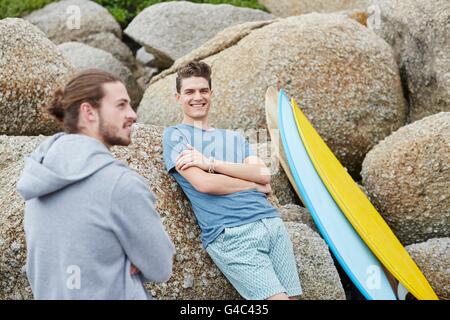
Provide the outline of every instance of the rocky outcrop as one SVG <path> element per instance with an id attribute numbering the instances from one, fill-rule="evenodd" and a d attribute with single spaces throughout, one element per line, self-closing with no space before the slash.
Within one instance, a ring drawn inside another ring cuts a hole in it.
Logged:
<path id="1" fill-rule="evenodd" d="M 29 135 L 50 134 L 60 129 L 59 124 L 45 112 L 43 107 L 51 100 L 54 90 L 65 83 L 74 70 L 72 64 L 60 53 L 56 47 L 39 29 L 22 19 L 8 18 L 0 20 L 0 134 L 15 135 Z"/>
<path id="2" fill-rule="evenodd" d="M 369 152 L 364 160 L 362 170 L 363 184 L 372 201 L 397 236 L 404 245 L 426 241 L 431 238 L 450 237 L 450 231 L 450 113 L 446 112 L 427 117 L 401 128 L 382 141 Z"/>
<path id="3" fill-rule="evenodd" d="M 373 13 L 368 22 L 369 26 L 392 46 L 395 53 L 396 59 L 401 71 L 401 75 L 410 107 L 409 117 L 411 122 L 442 111 L 450 111 L 450 40 L 449 33 L 450 2 L 446 0 L 429 1 L 425 0 L 377 0 L 372 2 Z"/>
<path id="4" fill-rule="evenodd" d="M 133 135 L 133 143 L 128 147 L 113 147 L 113 154 L 143 176 L 157 196 L 156 210 L 160 213 L 164 225 L 176 246 L 176 254 L 172 278 L 167 283 L 147 286 L 156 299 L 235 299 L 239 296 L 211 260 L 203 249 L 199 237 L 200 231 L 197 225 L 189 202 L 176 182 L 165 171 L 162 154 L 162 127 L 138 125 Z M 18 137 L 0 136 L 0 143 L 0 212 L 0 299 L 22 298 L 27 299 L 32 297 L 24 271 L 26 253 L 22 222 L 24 203 L 17 192 L 15 186 L 24 164 L 23 157 L 34 150 L 45 137 Z M 288 222 L 287 226 L 292 238 L 304 294 L 303 298 L 312 299 L 341 299 L 345 298 L 336 270 L 327 247 L 323 240 L 307 226 L 298 222 Z"/>
<path id="5" fill-rule="evenodd" d="M 142 11 L 127 27 L 124 32 L 129 36 L 146 48 L 146 50 L 154 55 L 156 59 L 157 66 L 164 69 L 168 67 L 177 59 L 187 54 L 200 46 L 219 32 L 227 27 L 249 21 L 272 19 L 272 15 L 262 11 L 246 8 L 242 8 L 224 4 L 220 5 L 191 3 L 186 1 L 173 1 L 156 4 L 151 6 Z"/>
<path id="6" fill-rule="evenodd" d="M 305 208 L 301 206 L 293 204 L 286 204 L 278 208 L 281 218 L 285 222 L 294 222 L 301 223 L 306 225 L 315 232 L 317 233 L 319 232 L 311 215 L 309 211 Z"/>
<path id="7" fill-rule="evenodd" d="M 101 69 L 110 73 L 120 78 L 125 84 L 130 97 L 132 106 L 136 108 L 140 101 L 142 96 L 142 90 L 133 77 L 131 71 L 109 53 L 100 49 L 94 48 L 82 43 L 76 42 L 69 42 L 58 45 L 58 48 L 62 53 L 75 67 L 79 71 L 84 69 L 95 68 Z"/>
<path id="8" fill-rule="evenodd" d="M 121 28 L 112 15 L 104 8 L 100 5 L 94 2 L 85 0 L 63 0 L 48 4 L 44 8 L 35 11 L 23 18 L 35 25 L 45 33 L 50 40 L 57 44 L 73 41 L 78 41 L 93 34 L 107 32 L 112 33 L 121 39 Z"/>
<path id="9" fill-rule="evenodd" d="M 325 242 L 319 235 L 304 224 L 293 222 L 286 222 L 286 226 L 293 244 L 299 275 L 303 290 L 302 300 L 345 300 L 346 296 L 329 250 Z"/>
<path id="10" fill-rule="evenodd" d="M 439 238 L 435 239 L 431 239 L 425 242 L 408 246 L 406 248 L 413 259 L 417 264 L 440 299 L 450 300 L 450 238 Z"/>
<path id="11" fill-rule="evenodd" d="M 370 0 L 298 0 L 258 0 L 258 2 L 265 6 L 271 13 L 277 16 L 282 17 L 294 16 L 314 12 L 326 13 L 356 9 L 365 9 L 369 6 Z"/>
<path id="12" fill-rule="evenodd" d="M 212 84 L 214 96 L 209 119 L 214 126 L 235 129 L 254 130 L 265 127 L 264 98 L 267 87 L 280 85 L 288 94 L 296 99 L 302 109 L 329 146 L 352 175 L 358 176 L 363 157 L 375 144 L 404 124 L 406 120 L 406 102 L 403 95 L 399 74 L 392 51 L 387 43 L 362 25 L 340 14 L 310 14 L 258 24 L 249 23 L 226 30 L 190 55 L 189 59 L 203 60 L 212 66 Z M 176 101 L 172 98 L 175 88 L 176 69 L 172 68 L 164 76 L 156 77 L 145 93 L 139 108 L 140 122 L 166 126 L 181 121 L 182 114 Z M 183 63 L 174 62 L 180 68 L 188 59 L 182 57 Z"/>
<path id="13" fill-rule="evenodd" d="M 95 48 L 103 50 L 112 54 L 112 55 L 129 69 L 132 71 L 136 68 L 136 61 L 130 48 L 126 45 L 116 36 L 114 34 L 105 32 L 106 33 L 96 33 L 79 40 L 79 41 L 88 45 Z"/>

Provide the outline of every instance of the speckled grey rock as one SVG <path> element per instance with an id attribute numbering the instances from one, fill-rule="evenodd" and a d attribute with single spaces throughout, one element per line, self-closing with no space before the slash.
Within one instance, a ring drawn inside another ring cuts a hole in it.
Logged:
<path id="1" fill-rule="evenodd" d="M 450 237 L 450 112 L 443 112 L 428 117 L 401 128 L 374 147 L 367 155 L 363 163 L 362 170 L 363 183 L 373 203 L 386 220 L 402 243 L 406 245 L 421 242 L 433 238 Z"/>
<path id="2" fill-rule="evenodd" d="M 43 8 L 33 12 L 24 18 L 42 30 L 47 36 L 50 39 L 57 44 L 72 41 L 77 41 L 95 33 L 106 32 L 112 33 L 121 39 L 121 30 L 120 26 L 115 20 L 113 16 L 104 8 L 100 5 L 94 2 L 86 0 L 63 0 L 48 4 Z"/>
<path id="3" fill-rule="evenodd" d="M 435 239 L 431 239 L 425 242 L 408 246 L 406 248 L 410 255 L 420 268 L 440 299 L 450 300 L 450 238 L 439 238 Z"/>
<path id="4" fill-rule="evenodd" d="M 144 47 L 142 47 L 136 51 L 136 60 L 140 63 L 144 65 L 147 65 L 151 66 L 154 62 L 155 57 L 154 56 L 153 54 L 147 52 Z"/>
<path id="5" fill-rule="evenodd" d="M 127 27 L 124 32 L 129 36 L 146 48 L 146 50 L 155 55 L 159 67 L 163 68 L 167 68 L 177 59 L 183 56 L 201 45 L 220 31 L 230 26 L 249 21 L 262 20 L 269 20 L 273 16 L 263 11 L 246 8 L 242 8 L 224 4 L 220 5 L 191 3 L 186 1 L 172 1 L 156 4 L 151 6 L 142 11 Z"/>
<path id="6" fill-rule="evenodd" d="M 318 233 L 318 230 L 312 217 L 310 213 L 307 208 L 294 204 L 286 204 L 278 208 L 281 218 L 285 222 L 296 222 L 304 224 L 311 228 L 314 232 Z"/>
<path id="7" fill-rule="evenodd" d="M 324 13 L 329 12 L 333 12 L 351 9 L 366 9 L 371 0 L 344 0 L 346 1 L 338 0 L 292 0 L 258 0 L 258 2 L 265 6 L 271 13 L 277 16 L 282 17 L 294 16 L 314 12 L 319 12 Z"/>
<path id="8" fill-rule="evenodd" d="M 398 70 L 392 51 L 388 44 L 374 33 L 355 21 L 340 14 L 309 14 L 275 21 L 259 25 L 247 25 L 245 31 L 235 26 L 236 38 L 225 31 L 206 44 L 211 49 L 204 47 L 196 51 L 200 58 L 212 66 L 213 104 L 210 111 L 210 122 L 217 127 L 247 130 L 265 128 L 264 98 L 267 87 L 279 85 L 298 101 L 300 106 L 327 143 L 351 174 L 357 177 L 364 156 L 376 143 L 404 124 L 406 120 L 406 102 L 403 96 Z M 171 69 L 172 73 L 166 73 L 164 78 L 155 79 L 146 91 L 139 108 L 140 122 L 165 126 L 179 122 L 182 116 L 175 99 L 171 99 L 175 90 L 176 69 Z M 220 37 L 224 37 L 226 45 L 220 47 Z M 191 54 L 189 58 L 197 58 Z"/>
<path id="9" fill-rule="evenodd" d="M 368 26 L 381 36 L 393 47 L 409 99 L 410 109 L 410 122 L 441 111 L 450 111 L 450 0 L 436 0 L 432 1 L 424 0 L 373 0 L 374 13 L 368 21 Z"/>
<path id="10" fill-rule="evenodd" d="M 278 200 L 279 204 L 283 205 L 292 203 L 299 204 L 301 203 L 296 194 L 285 172 L 282 168 L 280 162 L 276 156 L 275 151 L 271 149 L 271 143 L 256 143 L 256 136 L 255 138 L 255 142 L 252 146 L 252 148 L 258 157 L 259 157 L 263 160 L 270 171 L 271 177 L 271 185 L 273 193 Z"/>
<path id="11" fill-rule="evenodd" d="M 0 249 L 0 300 L 9 299 L 32 299 L 31 288 L 26 277 L 25 271 L 26 251 L 25 237 L 23 231 L 23 215 L 24 203 L 21 197 L 16 191 L 16 183 L 23 169 L 25 155 L 30 154 L 44 138 L 44 136 L 29 137 L 21 136 L 3 136 L 0 136 Z"/>
<path id="12" fill-rule="evenodd" d="M 0 134 L 17 135 L 28 135 L 49 134 L 55 132 L 59 127 L 58 123 L 45 112 L 42 107 L 50 102 L 55 89 L 64 84 L 74 70 L 72 64 L 60 54 L 56 47 L 39 29 L 23 19 L 7 18 L 0 21 Z"/>
<path id="13" fill-rule="evenodd" d="M 162 155 L 161 141 L 163 128 L 153 127 L 140 127 L 133 133 L 133 143 L 129 148 L 119 147 L 114 148 L 113 153 L 120 159 L 127 162 L 131 168 L 135 169 L 147 180 L 150 187 L 156 194 L 158 200 L 156 208 L 161 215 L 165 228 L 169 233 L 176 247 L 177 252 L 172 277 L 168 283 L 147 286 L 157 299 L 227 299 L 238 298 L 238 295 L 228 282 L 221 274 L 202 248 L 199 238 L 200 233 L 193 216 L 189 202 L 175 181 L 165 173 Z M 22 221 L 24 204 L 21 198 L 15 190 L 15 185 L 23 167 L 23 156 L 31 152 L 44 137 L 35 138 L 0 136 L 0 182 L 2 186 L 0 190 L 0 261 L 0 299 L 8 299 L 15 296 L 26 298 L 31 298 L 26 278 L 22 268 L 25 263 L 25 244 Z"/>
<path id="14" fill-rule="evenodd" d="M 310 229 L 307 225 L 296 222 L 285 222 L 289 234 L 292 241 L 301 283 L 303 290 L 303 294 L 300 299 L 303 300 L 345 300 L 346 296 L 340 279 L 329 250 L 324 240 L 315 232 Z"/>
<path id="15" fill-rule="evenodd" d="M 123 63 L 126 67 L 132 71 L 136 68 L 136 61 L 130 48 L 120 40 L 117 36 L 113 34 L 108 32 L 98 33 L 92 34 L 86 37 L 79 40 L 79 41 L 88 45 L 92 47 L 100 49 L 110 53 L 118 60 Z"/>
<path id="16" fill-rule="evenodd" d="M 133 77 L 131 71 L 123 65 L 120 61 L 113 57 L 110 53 L 100 49 L 94 48 L 79 42 L 68 42 L 58 45 L 58 48 L 67 59 L 72 62 L 75 67 L 78 71 L 81 70 L 91 68 L 97 68 L 111 73 L 114 75 L 119 77 L 125 84 L 131 99 L 133 107 L 137 107 L 142 97 L 142 90 Z"/>
<path id="17" fill-rule="evenodd" d="M 162 154 L 162 127 L 138 125 L 133 134 L 133 143 L 128 148 L 116 147 L 112 149 L 113 154 L 143 176 L 152 190 L 156 193 L 157 199 L 156 209 L 160 213 L 164 225 L 173 240 L 177 250 L 172 277 L 167 283 L 147 286 L 156 299 L 235 299 L 239 296 L 204 251 L 199 240 L 200 231 L 195 221 L 189 202 L 175 180 L 165 172 Z M 24 203 L 16 190 L 15 184 L 24 166 L 23 157 L 33 151 L 45 137 L 22 137 L 0 136 L 0 211 L 0 299 L 22 298 L 27 300 L 32 297 L 23 268 L 26 257 L 25 242 L 22 223 Z M 317 234 L 304 225 L 297 222 L 287 224 L 293 241 L 298 264 L 302 266 L 300 274 L 305 294 L 304 298 L 313 299 L 340 299 L 342 288 L 327 247 Z"/>
<path id="18" fill-rule="evenodd" d="M 221 31 L 211 39 L 206 42 L 201 46 L 193 50 L 186 55 L 176 60 L 170 68 L 164 70 L 152 79 L 151 84 L 169 75 L 174 73 L 179 69 L 188 63 L 193 60 L 202 60 L 208 57 L 216 54 L 238 43 L 242 39 L 248 35 L 254 30 L 273 23 L 273 20 L 268 20 L 264 21 L 253 21 L 244 23 L 229 27 Z"/>

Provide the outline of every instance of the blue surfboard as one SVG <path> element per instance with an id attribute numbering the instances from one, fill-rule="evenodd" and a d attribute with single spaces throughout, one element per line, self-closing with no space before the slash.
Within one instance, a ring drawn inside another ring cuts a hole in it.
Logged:
<path id="1" fill-rule="evenodd" d="M 396 300 L 396 296 L 392 288 L 381 264 L 354 229 L 327 190 L 309 157 L 297 129 L 291 104 L 284 92 L 280 90 L 278 102 L 278 116 L 279 126 L 282 143 L 294 180 L 311 215 L 322 236 L 325 240 L 333 254 L 346 273 L 367 300 Z"/>

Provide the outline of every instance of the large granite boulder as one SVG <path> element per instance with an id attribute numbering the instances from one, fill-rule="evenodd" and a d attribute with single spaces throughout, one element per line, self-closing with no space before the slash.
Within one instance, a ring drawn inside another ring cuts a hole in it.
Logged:
<path id="1" fill-rule="evenodd" d="M 272 19 L 273 16 L 260 10 L 236 7 L 231 5 L 224 4 L 218 5 L 193 3 L 186 1 L 171 1 L 157 4 L 150 6 L 141 12 L 128 26 L 124 32 L 129 36 L 146 48 L 148 52 L 154 54 L 159 67 L 166 68 L 170 66 L 176 59 L 180 58 L 195 49 L 227 27 L 249 21 Z"/>
<path id="2" fill-rule="evenodd" d="M 110 73 L 120 78 L 125 84 L 131 99 L 133 108 L 136 108 L 141 100 L 143 92 L 141 88 L 137 83 L 130 70 L 126 67 L 110 53 L 103 50 L 91 47 L 83 43 L 77 42 L 67 42 L 58 45 L 58 48 L 62 53 L 75 67 L 79 71 L 84 69 L 95 68 L 101 69 Z"/>
<path id="3" fill-rule="evenodd" d="M 0 19 L 0 134 L 17 135 L 27 135 L 50 134 L 59 129 L 59 124 L 44 111 L 43 106 L 51 101 L 54 90 L 65 83 L 74 70 L 72 64 L 59 52 L 54 44 L 37 28 L 25 20 L 12 18 Z"/>
<path id="4" fill-rule="evenodd" d="M 132 71 L 136 68 L 136 60 L 130 48 L 125 44 L 115 35 L 107 32 L 99 33 L 92 34 L 78 41 L 95 48 L 103 50 L 110 53 L 118 60 L 122 63 L 129 69 Z"/>
<path id="5" fill-rule="evenodd" d="M 258 0 L 258 2 L 265 6 L 272 14 L 281 17 L 285 17 L 299 15 L 314 12 L 326 13 L 346 10 L 359 9 L 365 9 L 369 6 L 370 0 L 295 0 Z"/>
<path id="6" fill-rule="evenodd" d="M 309 211 L 304 207 L 298 205 L 292 204 L 287 204 L 279 207 L 278 208 L 280 215 L 281 219 L 285 222 L 295 222 L 304 224 L 312 230 L 317 233 L 319 232 L 315 223 Z"/>
<path id="7" fill-rule="evenodd" d="M 403 95 L 398 69 L 390 46 L 374 33 L 357 22 L 341 14 L 310 14 L 262 23 L 249 23 L 226 30 L 190 55 L 189 59 L 200 59 L 212 65 L 212 85 L 214 92 L 213 102 L 210 112 L 210 122 L 216 127 L 250 130 L 266 127 L 264 109 L 264 98 L 267 87 L 280 85 L 287 93 L 298 101 L 299 105 L 340 160 L 354 176 L 358 176 L 364 155 L 379 141 L 404 124 L 406 120 L 406 102 Z M 182 115 L 178 105 L 173 97 L 175 90 L 176 68 L 171 68 L 164 76 L 156 77 L 146 91 L 139 108 L 140 121 L 144 123 L 167 126 L 181 121 Z M 178 68 L 184 64 L 175 62 Z M 182 57 L 184 63 L 188 60 Z"/>
<path id="8" fill-rule="evenodd" d="M 425 242 L 411 245 L 406 247 L 408 252 L 422 271 L 432 287 L 440 299 L 450 300 L 450 238 L 441 238 L 431 239 Z"/>
<path id="9" fill-rule="evenodd" d="M 410 123 L 429 115 L 444 111 L 450 111 L 450 1 L 446 0 L 429 1 L 425 0 L 377 0 L 372 2 L 374 14 L 368 19 L 368 26 L 387 41 L 393 47 L 410 106 Z"/>
<path id="10" fill-rule="evenodd" d="M 102 6 L 92 1 L 84 0 L 63 0 L 48 4 L 43 8 L 35 11 L 23 18 L 35 25 L 45 33 L 50 40 L 57 44 L 72 41 L 79 41 L 84 38 L 96 33 L 107 32 L 114 34 L 120 38 L 122 33 L 120 26 L 111 14 Z"/>
<path id="11" fill-rule="evenodd" d="M 296 222 L 285 222 L 286 226 L 293 244 L 299 275 L 303 290 L 303 294 L 300 300 L 345 300 L 346 298 L 344 290 L 333 260 L 328 247 L 323 239 L 315 232 L 310 229 L 307 225 Z"/>
<path id="12" fill-rule="evenodd" d="M 363 184 L 372 201 L 397 236 L 404 245 L 422 242 L 432 238 L 450 237 L 450 112 L 444 112 L 427 117 L 401 128 L 375 146 L 367 155 L 363 163 L 362 170 Z"/>
<path id="13" fill-rule="evenodd" d="M 156 299 L 235 299 L 239 296 L 211 260 L 203 249 L 199 238 L 200 232 L 192 212 L 189 202 L 176 182 L 165 172 L 162 154 L 162 127 L 138 125 L 133 135 L 133 144 L 128 147 L 113 147 L 114 155 L 127 163 L 144 177 L 158 198 L 156 208 L 161 215 L 162 220 L 176 247 L 176 255 L 172 277 L 167 283 L 147 286 Z M 32 152 L 45 137 L 22 137 L 0 136 L 0 208 L 0 299 L 28 299 L 32 297 L 24 271 L 26 255 L 25 240 L 23 232 L 23 214 L 24 202 L 16 191 L 16 182 L 23 168 L 24 156 Z M 345 299 L 339 278 L 327 246 L 319 236 L 305 225 L 299 222 L 288 222 L 287 226 L 293 241 L 305 298 L 312 299 Z"/>

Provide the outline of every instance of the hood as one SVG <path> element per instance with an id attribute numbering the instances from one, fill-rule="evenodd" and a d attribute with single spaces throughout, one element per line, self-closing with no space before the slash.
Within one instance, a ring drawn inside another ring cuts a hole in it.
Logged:
<path id="1" fill-rule="evenodd" d="M 25 200 L 28 200 L 46 195 L 59 190 L 90 176 L 107 166 L 116 163 L 124 166 L 125 164 L 114 158 L 106 146 L 97 139 L 85 135 L 75 134 L 58 133 L 44 140 L 32 154 L 26 157 L 24 170 L 17 184 L 17 190 Z"/>

